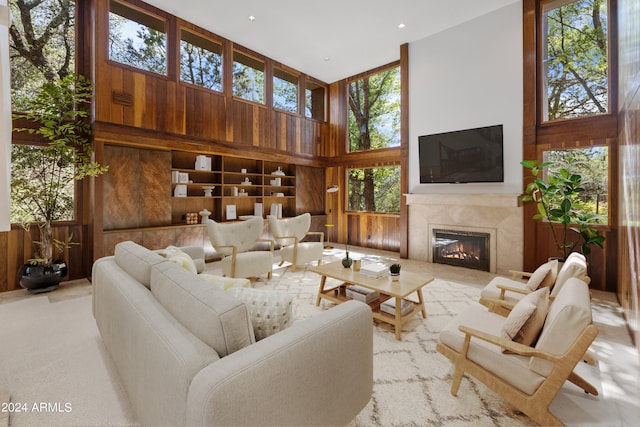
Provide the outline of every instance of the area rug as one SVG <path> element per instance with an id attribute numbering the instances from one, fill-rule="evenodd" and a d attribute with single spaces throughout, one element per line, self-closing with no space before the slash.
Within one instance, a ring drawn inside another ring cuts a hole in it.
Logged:
<path id="1" fill-rule="evenodd" d="M 465 379 L 458 397 L 450 396 L 451 363 L 435 350 L 440 330 L 459 312 L 479 299 L 479 289 L 448 281 L 436 279 L 423 289 L 427 315 L 425 320 L 418 313 L 403 329 L 401 341 L 397 340 L 392 326 L 384 323 L 371 324 L 374 331 L 374 385 L 372 397 L 366 408 L 352 421 L 351 426 L 423 426 L 427 425 L 444 426 L 478 426 L 533 425 L 533 421 L 478 383 Z M 319 284 L 319 276 L 305 268 L 292 272 L 287 268 L 274 269 L 272 280 L 261 280 L 254 282 L 254 287 L 284 291 L 294 295 L 294 313 L 296 320 L 306 319 L 330 308 L 334 305 L 324 299 L 319 307 L 315 305 Z M 327 286 L 331 285 L 333 279 L 327 279 Z"/>

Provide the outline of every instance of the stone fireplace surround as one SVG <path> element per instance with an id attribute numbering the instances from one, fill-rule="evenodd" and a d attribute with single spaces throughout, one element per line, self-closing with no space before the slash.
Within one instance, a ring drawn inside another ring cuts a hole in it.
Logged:
<path id="1" fill-rule="evenodd" d="M 522 270 L 523 260 L 523 212 L 518 194 L 418 194 L 414 193 L 405 195 L 408 211 L 409 259 L 432 262 L 433 228 L 490 233 L 490 272 L 505 275 L 509 274 L 509 270 Z"/>

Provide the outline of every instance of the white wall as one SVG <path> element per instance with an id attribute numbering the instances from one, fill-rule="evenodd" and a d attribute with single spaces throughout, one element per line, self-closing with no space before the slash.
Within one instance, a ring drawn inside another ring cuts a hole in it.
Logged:
<path id="1" fill-rule="evenodd" d="M 9 12 L 6 0 L 0 0 L 0 231 L 10 231 L 9 210 L 10 172 L 10 160 L 11 132 L 12 124 L 11 117 L 10 82 L 9 57 L 9 36 L 8 32 Z"/>
<path id="2" fill-rule="evenodd" d="M 424 39 L 409 44 L 409 193 L 520 193 L 522 189 L 522 175 L 520 163 L 522 159 L 523 74 L 522 35 L 522 4 L 518 2 Z M 418 137 L 423 135 L 492 125 L 503 124 L 504 140 L 504 183 L 434 184 L 419 184 Z"/>

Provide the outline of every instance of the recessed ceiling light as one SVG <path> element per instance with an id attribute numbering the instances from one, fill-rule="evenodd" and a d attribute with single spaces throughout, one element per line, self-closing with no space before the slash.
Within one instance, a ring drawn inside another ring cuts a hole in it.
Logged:
<path id="1" fill-rule="evenodd" d="M 326 61 L 330 61 L 330 57 L 324 57 L 323 60 Z"/>
<path id="2" fill-rule="evenodd" d="M 247 17 L 249 18 L 248 19 L 252 22 L 256 19 L 255 16 L 251 15 Z"/>
<path id="3" fill-rule="evenodd" d="M 399 29 L 403 29 L 407 26 L 403 23 L 400 23 L 398 26 Z"/>

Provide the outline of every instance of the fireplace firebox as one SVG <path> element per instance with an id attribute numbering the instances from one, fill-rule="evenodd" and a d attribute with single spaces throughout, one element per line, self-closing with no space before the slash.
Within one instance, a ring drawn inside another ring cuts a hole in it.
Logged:
<path id="1" fill-rule="evenodd" d="M 490 249 L 489 242 L 490 234 L 485 233 L 451 230 L 433 229 L 433 262 L 447 264 L 486 271 L 490 271 Z"/>

